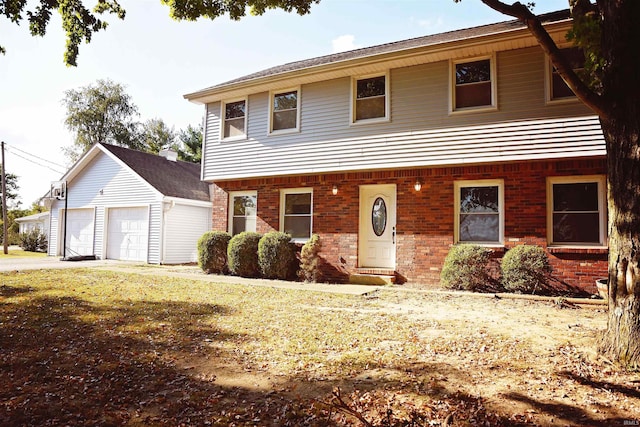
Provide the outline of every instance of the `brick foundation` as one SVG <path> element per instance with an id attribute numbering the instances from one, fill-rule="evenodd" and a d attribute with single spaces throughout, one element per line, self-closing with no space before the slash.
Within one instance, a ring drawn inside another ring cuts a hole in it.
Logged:
<path id="1" fill-rule="evenodd" d="M 505 207 L 505 248 L 496 251 L 495 258 L 499 260 L 506 249 L 521 244 L 534 244 L 546 248 L 554 271 L 553 276 L 555 287 L 577 289 L 596 294 L 595 279 L 607 276 L 607 251 L 602 249 L 585 249 L 547 248 L 546 203 L 546 178 L 552 176 L 596 175 L 606 173 L 606 159 L 595 159 L 510 163 L 489 165 L 315 175 L 311 176 L 279 177 L 218 182 L 213 184 L 213 230 L 228 230 L 227 204 L 229 191 L 256 190 L 258 195 L 257 231 L 263 233 L 279 229 L 279 190 L 298 187 L 313 187 L 313 232 L 319 235 L 322 246 L 323 272 L 326 281 L 345 282 L 349 274 L 356 272 L 358 265 L 359 186 L 369 184 L 397 184 L 397 223 L 396 272 L 400 282 L 417 287 L 437 287 L 444 259 L 454 241 L 454 182 L 458 180 L 503 179 Z M 413 185 L 418 177 L 423 182 L 421 191 L 416 192 Z M 338 185 L 338 194 L 332 195 L 333 184 Z"/>

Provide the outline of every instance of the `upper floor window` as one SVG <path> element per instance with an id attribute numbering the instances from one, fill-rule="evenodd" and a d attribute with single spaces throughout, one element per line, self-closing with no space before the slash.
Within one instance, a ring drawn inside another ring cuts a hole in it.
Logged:
<path id="1" fill-rule="evenodd" d="M 455 243 L 502 244 L 504 232 L 504 213 L 503 180 L 481 180 L 479 181 L 461 181 L 455 182 Z"/>
<path id="2" fill-rule="evenodd" d="M 241 192 L 232 192 L 229 196 L 230 205 L 229 212 L 229 232 L 232 236 L 245 231 L 256 232 L 257 204 L 257 191 L 243 191 Z"/>
<path id="3" fill-rule="evenodd" d="M 223 103 L 222 107 L 223 123 L 223 139 L 234 138 L 238 138 L 246 136 L 246 99 L 236 101 Z"/>
<path id="4" fill-rule="evenodd" d="M 568 100 L 573 100 L 577 99 L 574 93 L 565 82 L 556 69 L 549 61 L 547 70 L 548 82 L 548 90 L 547 101 Z M 584 70 L 584 66 L 585 60 L 583 51 L 576 47 L 561 49 L 562 54 L 564 55 L 572 69 L 579 74 Z"/>
<path id="5" fill-rule="evenodd" d="M 278 92 L 272 92 L 270 106 L 271 110 L 270 119 L 270 132 L 275 132 L 299 129 L 299 90 L 296 89 Z"/>
<path id="6" fill-rule="evenodd" d="M 453 61 L 451 64 L 452 84 L 453 90 L 451 94 L 451 98 L 452 106 L 451 111 L 457 111 L 467 109 L 492 108 L 496 107 L 495 61 L 493 56 L 477 59 L 461 61 Z"/>
<path id="7" fill-rule="evenodd" d="M 312 231 L 312 188 L 300 188 L 298 189 L 287 189 L 281 191 L 280 206 L 280 229 L 291 236 L 294 241 L 305 241 L 310 238 Z"/>
<path id="8" fill-rule="evenodd" d="M 353 92 L 352 109 L 352 123 L 373 120 L 388 120 L 389 106 L 388 74 L 362 78 L 354 78 L 352 81 Z"/>
<path id="9" fill-rule="evenodd" d="M 550 244 L 571 245 L 593 245 L 604 246 L 606 242 L 606 217 L 604 196 L 605 188 L 605 176 L 584 176 L 582 177 L 551 177 L 547 179 L 548 239 Z"/>

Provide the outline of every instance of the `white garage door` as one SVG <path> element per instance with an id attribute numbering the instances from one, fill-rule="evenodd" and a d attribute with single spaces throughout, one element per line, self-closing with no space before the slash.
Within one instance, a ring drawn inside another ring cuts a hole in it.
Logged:
<path id="1" fill-rule="evenodd" d="M 66 226 L 66 252 L 61 251 L 60 255 L 64 255 L 67 257 L 79 255 L 94 255 L 94 209 L 73 209 L 67 211 Z"/>
<path id="2" fill-rule="evenodd" d="M 136 261 L 147 261 L 148 223 L 148 208 L 144 207 L 137 208 L 112 208 L 108 210 L 107 258 L 112 259 Z"/>

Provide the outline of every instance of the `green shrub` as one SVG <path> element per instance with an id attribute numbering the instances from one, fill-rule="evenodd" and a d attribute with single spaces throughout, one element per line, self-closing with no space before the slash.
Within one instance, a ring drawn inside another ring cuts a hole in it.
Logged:
<path id="1" fill-rule="evenodd" d="M 220 274 L 227 272 L 227 249 L 229 241 L 231 237 L 228 233 L 217 231 L 210 231 L 203 234 L 197 243 L 198 257 L 198 265 L 208 274 L 213 273 Z"/>
<path id="2" fill-rule="evenodd" d="M 446 257 L 444 263 L 441 273 L 441 285 L 446 288 L 450 289 L 465 290 L 475 290 L 479 288 L 487 287 L 491 280 L 487 271 L 487 267 L 490 257 L 490 251 L 480 246 L 471 244 L 460 244 L 452 247 Z"/>
<path id="3" fill-rule="evenodd" d="M 258 244 L 261 237 L 260 233 L 250 232 L 242 232 L 232 237 L 229 242 L 227 253 L 228 267 L 232 274 L 243 277 L 258 277 L 260 273 L 260 268 L 258 262 Z"/>
<path id="4" fill-rule="evenodd" d="M 285 233 L 275 231 L 264 234 L 258 243 L 258 261 L 262 276 L 269 279 L 279 279 L 284 280 L 291 279 L 297 269 L 296 248 L 291 240 L 291 236 Z"/>
<path id="5" fill-rule="evenodd" d="M 319 261 L 320 263 L 319 253 L 321 246 L 320 240 L 318 234 L 313 234 L 309 240 L 304 244 L 301 250 L 301 260 L 300 264 L 299 277 L 306 282 L 317 282 L 320 280 Z"/>
<path id="6" fill-rule="evenodd" d="M 545 287 L 547 283 L 547 279 L 552 270 L 546 253 L 544 249 L 538 246 L 530 245 L 519 245 L 507 251 L 503 258 L 501 263 L 502 283 L 505 289 L 510 291 L 526 293 L 535 293 L 536 289 L 541 289 Z"/>
<path id="7" fill-rule="evenodd" d="M 27 232 L 19 234 L 19 244 L 21 248 L 25 251 L 34 252 L 46 252 L 48 248 L 48 241 L 47 236 L 43 233 L 37 227 Z"/>

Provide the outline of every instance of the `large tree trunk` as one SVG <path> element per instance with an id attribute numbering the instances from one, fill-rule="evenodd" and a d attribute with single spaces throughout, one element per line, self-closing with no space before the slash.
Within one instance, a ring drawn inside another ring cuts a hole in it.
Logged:
<path id="1" fill-rule="evenodd" d="M 609 259 L 609 298 L 608 325 L 600 347 L 601 352 L 612 360 L 630 367 L 640 367 L 640 144 L 640 55 L 638 49 L 640 45 L 640 32 L 636 27 L 640 19 L 640 1 L 635 0 L 617 1 L 607 1 L 599 0 L 598 5 L 604 19 L 602 23 L 602 52 L 607 64 L 602 78 L 602 92 L 611 107 L 606 118 L 600 118 L 607 146 L 608 168 Z"/>

